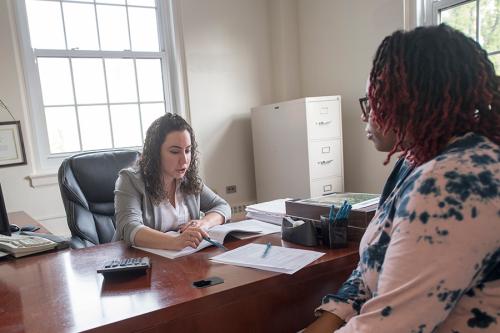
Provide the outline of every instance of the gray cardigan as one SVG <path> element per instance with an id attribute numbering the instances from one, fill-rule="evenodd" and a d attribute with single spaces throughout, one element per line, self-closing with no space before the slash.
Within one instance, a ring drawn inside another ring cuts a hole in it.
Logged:
<path id="1" fill-rule="evenodd" d="M 156 221 L 155 216 L 155 210 L 150 197 L 146 191 L 144 182 L 140 171 L 132 168 L 128 168 L 120 171 L 115 187 L 115 208 L 116 230 L 112 241 L 124 240 L 127 244 L 132 245 L 136 233 L 141 227 L 146 226 L 159 231 L 160 227 Z M 203 184 L 201 193 L 197 195 L 185 195 L 185 202 L 191 219 L 200 219 L 200 211 L 205 213 L 216 212 L 222 215 L 225 221 L 229 220 L 231 216 L 231 209 L 227 202 L 216 194 L 207 186 Z"/>

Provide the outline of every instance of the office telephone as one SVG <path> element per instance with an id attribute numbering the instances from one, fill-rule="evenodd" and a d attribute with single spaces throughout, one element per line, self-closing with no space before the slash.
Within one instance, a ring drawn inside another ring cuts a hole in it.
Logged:
<path id="1" fill-rule="evenodd" d="M 52 249 L 56 247 L 57 243 L 47 239 L 39 237 L 33 236 L 18 235 L 6 236 L 0 234 L 0 251 L 9 253 L 15 257 L 20 257 Z"/>

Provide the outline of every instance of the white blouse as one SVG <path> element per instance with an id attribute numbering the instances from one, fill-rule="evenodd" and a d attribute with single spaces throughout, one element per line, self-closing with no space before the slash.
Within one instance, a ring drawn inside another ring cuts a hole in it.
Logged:
<path id="1" fill-rule="evenodd" d="M 156 225 L 160 226 L 159 231 L 165 232 L 170 231 L 174 231 L 178 230 L 180 226 L 188 222 L 189 220 L 189 214 L 187 206 L 185 202 L 183 193 L 180 190 L 180 182 L 176 182 L 175 201 L 175 208 L 168 199 L 161 202 L 159 206 L 154 206 L 155 213 Z"/>

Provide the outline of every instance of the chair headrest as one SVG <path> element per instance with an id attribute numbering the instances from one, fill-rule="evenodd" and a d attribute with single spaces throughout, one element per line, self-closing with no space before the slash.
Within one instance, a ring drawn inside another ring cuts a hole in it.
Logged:
<path id="1" fill-rule="evenodd" d="M 132 165 L 138 158 L 139 152 L 131 150 L 112 150 L 110 151 L 88 152 L 72 156 L 65 160 L 61 166 L 63 172 L 61 181 L 64 186 L 68 190 L 78 198 L 72 198 L 82 202 L 89 209 L 89 202 L 94 207 L 98 207 L 100 203 L 109 203 L 114 201 L 114 190 L 119 171 L 122 169 Z"/>

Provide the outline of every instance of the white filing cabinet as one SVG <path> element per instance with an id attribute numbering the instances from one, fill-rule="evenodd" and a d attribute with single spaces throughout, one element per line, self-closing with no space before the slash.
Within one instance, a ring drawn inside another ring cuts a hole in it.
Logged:
<path id="1" fill-rule="evenodd" d="M 258 202 L 288 197 L 295 198 L 305 198 L 316 197 L 334 192 L 344 192 L 343 155 L 341 111 L 341 96 L 324 96 L 322 97 L 310 97 L 252 108 L 251 116 L 257 195 Z"/>

